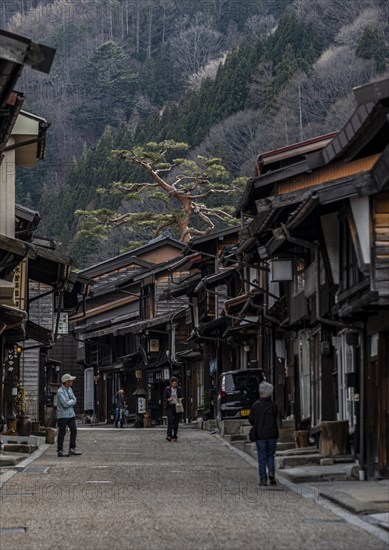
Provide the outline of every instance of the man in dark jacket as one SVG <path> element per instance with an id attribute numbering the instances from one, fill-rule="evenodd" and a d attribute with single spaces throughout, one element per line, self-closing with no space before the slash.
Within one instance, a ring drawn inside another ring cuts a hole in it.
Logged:
<path id="1" fill-rule="evenodd" d="M 127 404 L 127 399 L 123 388 L 122 388 L 116 393 L 115 398 L 115 427 L 118 428 L 119 424 L 122 429 L 124 426 L 124 411 Z"/>
<path id="2" fill-rule="evenodd" d="M 249 419 L 250 424 L 255 427 L 256 443 L 258 458 L 260 485 L 267 485 L 268 478 L 266 468 L 267 467 L 269 479 L 269 484 L 276 485 L 275 474 L 275 454 L 278 435 L 277 414 L 277 406 L 271 399 L 274 387 L 267 382 L 262 382 L 259 386 L 260 399 L 255 402 L 252 407 L 250 412 Z"/>
<path id="3" fill-rule="evenodd" d="M 176 406 L 183 398 L 183 393 L 181 387 L 178 386 L 178 380 L 175 376 L 170 379 L 170 386 L 166 387 L 163 394 L 163 398 L 166 406 L 167 422 L 167 435 L 166 439 L 170 442 L 171 441 L 177 441 L 177 437 L 178 427 L 180 415 L 176 410 Z"/>

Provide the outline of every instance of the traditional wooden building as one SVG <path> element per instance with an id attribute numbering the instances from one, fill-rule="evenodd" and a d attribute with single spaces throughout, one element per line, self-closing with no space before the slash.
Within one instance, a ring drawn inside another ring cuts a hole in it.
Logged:
<path id="1" fill-rule="evenodd" d="M 162 391 L 172 373 L 182 374 L 179 369 L 180 365 L 175 361 L 176 347 L 186 342 L 187 336 L 184 321 L 183 328 L 177 328 L 185 314 L 185 306 L 159 299 L 169 285 L 175 271 L 184 271 L 185 265 L 179 262 L 184 245 L 170 238 L 155 239 L 142 247 L 82 271 L 83 276 L 91 277 L 95 284 L 84 309 L 71 317 L 74 335 L 78 344 L 78 361 L 84 365 L 84 384 L 85 390 L 84 405 L 86 413 L 96 421 L 111 421 L 115 393 L 123 386 L 129 399 L 130 413 L 137 414 L 137 399 L 131 395 L 141 385 L 147 395 L 147 406 L 154 422 L 160 422 L 163 415 L 162 406 Z"/>
<path id="2" fill-rule="evenodd" d="M 45 73 L 50 71 L 55 50 L 33 42 L 26 38 L 0 30 L 0 240 L 0 413 L 3 425 L 14 412 L 14 396 L 19 384 L 28 394 L 28 412 L 32 419 L 44 422 L 45 366 L 48 351 L 57 335 L 64 303 L 75 290 L 75 276 L 71 269 L 73 260 L 57 253 L 54 243 L 46 239 L 37 239 L 34 235 L 40 220 L 39 214 L 15 203 L 15 179 L 17 166 L 34 167 L 39 159 L 44 159 L 46 132 L 49 125 L 43 118 L 21 110 L 24 98 L 22 94 L 12 90 L 25 64 Z"/>
<path id="3" fill-rule="evenodd" d="M 188 383 L 186 391 L 190 400 L 189 418 L 193 419 L 200 417 L 213 417 L 219 375 L 224 371 L 243 367 L 248 354 L 242 353 L 243 348 L 242 343 L 232 338 L 230 334 L 234 321 L 224 308 L 227 301 L 242 291 L 242 277 L 237 268 L 237 259 L 234 252 L 238 243 L 240 228 L 235 228 L 215 231 L 205 236 L 192 239 L 184 252 L 188 260 L 188 274 L 179 280 L 169 290 L 170 299 L 189 299 L 190 309 L 189 323 L 190 327 L 189 348 L 177 354 L 185 365 Z"/>
<path id="4" fill-rule="evenodd" d="M 307 428 L 319 441 L 323 423 L 330 422 L 347 424 L 354 454 L 368 478 L 388 476 L 388 350 L 389 324 L 389 225 L 388 196 L 389 172 L 388 168 L 389 140 L 388 112 L 389 106 L 389 81 L 385 80 L 355 90 L 357 108 L 343 129 L 334 136 L 323 136 L 259 156 L 257 174 L 248 187 L 241 205 L 241 214 L 251 217 L 247 237 L 240 248 L 243 260 L 259 268 L 263 274 L 261 284 L 265 299 L 263 312 L 271 323 L 270 358 L 278 399 L 284 403 L 286 415 L 294 416 L 297 428 Z M 281 361 L 287 378 L 280 381 L 277 366 Z M 261 355 L 260 362 L 267 361 L 266 355 Z"/>

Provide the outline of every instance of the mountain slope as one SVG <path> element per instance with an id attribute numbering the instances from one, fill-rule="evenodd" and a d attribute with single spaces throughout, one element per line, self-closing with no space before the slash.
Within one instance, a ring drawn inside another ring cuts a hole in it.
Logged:
<path id="1" fill-rule="evenodd" d="M 352 88 L 384 74 L 388 67 L 388 4 L 380 0 L 311 0 L 238 3 L 234 0 L 106 0 L 81 0 L 70 3 L 66 0 L 19 0 L 7 14 L 0 12 L 9 29 L 58 47 L 52 74 L 42 78 L 26 71 L 20 84 L 28 99 L 27 108 L 51 121 L 46 161 L 33 173 L 26 170 L 18 175 L 18 200 L 41 211 L 44 222 L 40 231 L 63 242 L 63 249 L 76 255 L 83 265 L 126 249 L 129 237 L 124 227 L 112 235 L 108 245 L 96 238 L 85 242 L 74 239 L 77 228 L 74 210 L 104 206 L 118 207 L 117 198 L 103 199 L 95 191 L 115 180 L 124 181 L 143 176 L 109 157 L 112 148 L 127 148 L 135 144 L 167 138 L 186 141 L 192 146 L 191 154 L 220 155 L 233 176 L 250 175 L 257 152 L 340 128 L 353 108 Z M 143 209 L 142 204 L 130 204 L 131 209 Z M 23 7 L 19 14 L 15 12 L 16 4 Z"/>

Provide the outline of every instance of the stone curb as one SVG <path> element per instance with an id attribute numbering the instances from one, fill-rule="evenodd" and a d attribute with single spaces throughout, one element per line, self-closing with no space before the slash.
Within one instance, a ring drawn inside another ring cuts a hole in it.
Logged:
<path id="1" fill-rule="evenodd" d="M 47 449 L 52 446 L 49 444 L 43 444 L 33 453 L 28 457 L 24 459 L 17 464 L 9 468 L 5 467 L 4 469 L 5 471 L 1 474 L 0 481 L 0 490 L 3 486 L 3 485 L 17 473 L 22 471 L 28 466 L 42 455 Z"/>

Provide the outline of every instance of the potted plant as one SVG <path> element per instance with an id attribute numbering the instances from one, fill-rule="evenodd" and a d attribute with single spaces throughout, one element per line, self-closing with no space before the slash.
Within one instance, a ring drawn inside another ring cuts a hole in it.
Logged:
<path id="1" fill-rule="evenodd" d="M 15 406 L 17 419 L 16 420 L 16 434 L 20 436 L 30 436 L 32 429 L 32 423 L 28 415 L 26 414 L 28 409 L 28 398 L 27 394 L 22 386 L 18 383 L 17 388 L 18 390 L 15 398 L 14 405 Z"/>

